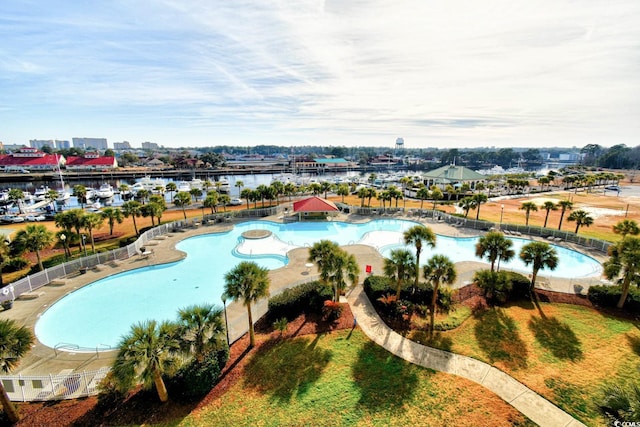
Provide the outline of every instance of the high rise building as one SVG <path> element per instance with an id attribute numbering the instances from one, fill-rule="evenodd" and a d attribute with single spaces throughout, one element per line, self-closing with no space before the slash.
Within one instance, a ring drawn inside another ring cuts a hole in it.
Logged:
<path id="1" fill-rule="evenodd" d="M 132 148 L 129 142 L 128 141 L 125 141 L 121 142 L 114 142 L 113 144 L 114 150 L 129 150 Z"/>
<path id="2" fill-rule="evenodd" d="M 56 148 L 55 145 L 54 140 L 38 140 L 34 139 L 29 141 L 30 147 L 33 148 L 40 150 L 45 146 L 47 146 L 52 149 Z"/>
<path id="3" fill-rule="evenodd" d="M 106 138 L 89 138 L 85 137 L 79 138 L 74 137 L 72 139 L 74 147 L 84 149 L 92 148 L 102 150 L 106 150 L 108 147 Z"/>
<path id="4" fill-rule="evenodd" d="M 71 144 L 70 141 L 66 140 L 55 140 L 55 148 L 58 149 L 67 149 L 71 148 Z"/>
<path id="5" fill-rule="evenodd" d="M 145 150 L 157 150 L 159 147 L 157 143 L 147 142 L 143 142 L 142 145 L 142 149 Z"/>

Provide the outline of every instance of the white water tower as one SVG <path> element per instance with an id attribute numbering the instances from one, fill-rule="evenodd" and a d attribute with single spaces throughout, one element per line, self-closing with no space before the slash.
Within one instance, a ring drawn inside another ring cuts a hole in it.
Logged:
<path id="1" fill-rule="evenodd" d="M 402 150 L 404 147 L 404 139 L 401 137 L 396 138 L 395 149 L 396 152 Z"/>

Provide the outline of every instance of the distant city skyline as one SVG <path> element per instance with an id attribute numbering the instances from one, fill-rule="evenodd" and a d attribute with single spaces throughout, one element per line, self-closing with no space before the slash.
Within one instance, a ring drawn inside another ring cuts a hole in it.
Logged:
<path id="1" fill-rule="evenodd" d="M 581 147 L 588 144 L 636 146 L 640 144 L 640 3 L 636 0 L 571 2 L 564 0 L 517 3 L 504 0 L 431 2 L 402 0 L 265 2 L 180 1 L 79 3 L 56 0 L 41 2 L 5 0 L 0 6 L 0 142 L 29 145 L 30 140 L 71 140 L 76 137 L 106 138 L 111 148 L 114 142 L 128 141 L 136 147 L 147 141 L 167 147 L 301 145 L 394 147 L 397 138 L 403 137 L 405 148 L 542 147 Z"/>

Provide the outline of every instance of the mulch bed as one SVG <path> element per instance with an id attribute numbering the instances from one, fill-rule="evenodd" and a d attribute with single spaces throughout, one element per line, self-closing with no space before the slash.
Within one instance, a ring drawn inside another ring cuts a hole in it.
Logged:
<path id="1" fill-rule="evenodd" d="M 115 407 L 101 408 L 96 397 L 72 400 L 17 404 L 22 419 L 16 426 L 29 427 L 108 426 L 121 425 L 141 425 L 170 422 L 183 418 L 193 411 L 203 408 L 222 395 L 244 375 L 244 368 L 254 355 L 266 346 L 271 346 L 283 339 L 310 334 L 321 334 L 343 329 L 352 329 L 354 325 L 354 318 L 348 305 L 343 303 L 344 312 L 336 322 L 327 322 L 318 315 L 302 315 L 288 323 L 287 329 L 281 336 L 279 331 L 275 331 L 268 320 L 261 319 L 256 325 L 256 346 L 250 350 L 248 333 L 230 347 L 230 357 L 221 374 L 220 381 L 208 394 L 198 401 L 184 402 L 174 398 L 165 404 L 160 403 L 155 390 L 137 390 L 131 393 L 125 401 L 121 402 Z M 0 414 L 0 426 L 9 425 Z"/>

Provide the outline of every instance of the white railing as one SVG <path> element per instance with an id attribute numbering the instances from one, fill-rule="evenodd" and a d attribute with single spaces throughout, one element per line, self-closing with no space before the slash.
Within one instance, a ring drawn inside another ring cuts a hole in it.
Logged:
<path id="1" fill-rule="evenodd" d="M 34 376 L 17 375 L 13 376 L 0 376 L 0 380 L 8 394 L 11 401 L 39 401 L 72 399 L 90 396 L 98 394 L 97 386 L 108 373 L 111 368 L 105 367 L 97 370 L 89 371 L 81 371 L 75 372 L 71 370 L 65 370 L 56 375 Z"/>

